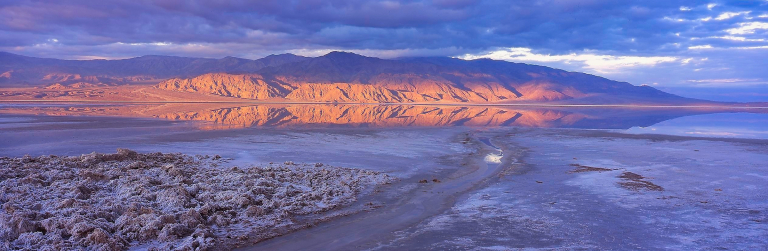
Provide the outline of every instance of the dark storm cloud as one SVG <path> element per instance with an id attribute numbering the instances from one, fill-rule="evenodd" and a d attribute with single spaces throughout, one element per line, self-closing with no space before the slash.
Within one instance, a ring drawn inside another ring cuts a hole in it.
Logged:
<path id="1" fill-rule="evenodd" d="M 40 44 L 53 38 L 66 45 L 94 45 L 120 42 L 125 43 L 255 43 L 266 49 L 332 47 L 347 49 L 429 49 L 449 47 L 460 47 L 469 51 L 500 47 L 528 47 L 555 52 L 586 49 L 652 53 L 667 44 L 678 43 L 691 43 L 675 34 L 680 33 L 695 36 L 706 36 L 719 33 L 743 21 L 746 15 L 702 25 L 696 20 L 718 14 L 699 1 L 622 1 L 604 0 L 490 1 L 458 0 L 406 1 L 297 0 L 265 1 L 182 1 L 178 0 L 136 1 L 70 1 L 7 1 L 0 6 L 0 29 L 10 37 L 0 42 L 4 47 Z M 717 11 L 765 11 L 767 1 L 733 1 L 718 3 Z M 681 5 L 692 10 L 681 11 Z M 675 22 L 678 18 L 692 21 Z"/>

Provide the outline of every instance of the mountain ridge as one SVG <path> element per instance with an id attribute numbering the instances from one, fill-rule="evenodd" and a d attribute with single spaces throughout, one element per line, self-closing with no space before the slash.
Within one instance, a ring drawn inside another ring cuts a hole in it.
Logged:
<path id="1" fill-rule="evenodd" d="M 609 103 L 651 103 L 680 104 L 703 101 L 684 98 L 645 86 L 637 86 L 585 73 L 573 72 L 542 66 L 487 59 L 466 60 L 447 57 L 426 57 L 383 59 L 346 52 L 335 51 L 319 57 L 304 57 L 291 54 L 272 55 L 254 60 L 231 57 L 213 59 L 150 55 L 135 58 L 115 60 L 63 60 L 27 57 L 8 53 L 0 54 L 0 84 L 6 85 L 20 81 L 29 85 L 46 85 L 56 89 L 147 83 L 156 83 L 155 88 L 171 91 L 196 93 L 263 101 L 381 103 L 508 103 L 531 102 L 588 102 L 592 100 Z"/>
<path id="2" fill-rule="evenodd" d="M 0 84 L 19 86 L 43 86 L 56 83 L 65 84 L 83 83 L 113 85 L 134 83 L 135 79 L 148 80 L 161 80 L 174 77 L 191 77 L 203 74 L 216 72 L 237 73 L 251 73 L 265 67 L 306 59 L 305 57 L 289 54 L 272 55 L 259 59 L 254 60 L 232 57 L 226 57 L 219 59 L 150 55 L 125 59 L 109 60 L 100 59 L 88 60 L 69 60 L 29 57 L 1 51 L 0 54 Z M 82 82 L 59 82 L 49 76 L 67 76 Z M 82 79 L 86 77 L 99 78 L 104 82 L 92 82 Z"/>
<path id="3" fill-rule="evenodd" d="M 174 78 L 161 82 L 157 87 L 166 90 L 184 91 L 258 100 L 282 100 L 302 102 L 412 103 L 431 102 L 454 103 L 485 103 L 544 102 L 593 98 L 597 96 L 617 96 L 609 103 L 621 102 L 621 96 L 626 96 L 630 100 L 641 100 L 665 103 L 676 103 L 691 102 L 692 100 L 663 92 L 651 87 L 633 85 L 583 73 L 572 72 L 541 66 L 486 59 L 474 60 L 464 60 L 452 58 L 422 58 L 382 59 L 345 52 L 332 52 L 325 55 L 275 66 L 265 67 L 247 76 L 243 75 L 210 73 L 191 78 Z M 233 83 L 231 79 L 244 79 Z M 610 100 L 604 97 L 600 100 Z"/>

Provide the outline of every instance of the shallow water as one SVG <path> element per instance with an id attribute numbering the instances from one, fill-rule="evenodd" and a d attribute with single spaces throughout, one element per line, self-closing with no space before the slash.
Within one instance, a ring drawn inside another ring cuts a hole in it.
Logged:
<path id="1" fill-rule="evenodd" d="M 233 159 L 232 164 L 245 165 L 287 161 L 330 164 L 379 170 L 406 177 L 421 173 L 438 172 L 442 167 L 434 163 L 439 156 L 467 153 L 467 149 L 450 139 L 454 134 L 509 128 L 551 128 L 601 130 L 638 134 L 655 134 L 703 137 L 724 137 L 765 139 L 768 135 L 768 111 L 760 110 L 732 113 L 669 109 L 649 110 L 625 109 L 573 109 L 489 107 L 366 105 L 231 105 L 227 107 L 168 104 L 137 105 L 83 104 L 0 104 L 0 156 L 47 155 L 76 155 L 94 152 L 113 152 L 118 148 L 127 148 L 143 152 L 181 152 L 186 154 L 217 155 Z M 491 143 L 489 137 L 479 137 L 479 141 L 495 149 L 483 156 L 489 164 L 499 164 L 503 155 L 500 149 Z"/>
<path id="2" fill-rule="evenodd" d="M 430 135 L 432 130 L 482 130 L 490 128 L 555 128 L 608 129 L 624 133 L 676 135 L 698 137 L 718 137 L 768 139 L 768 109 L 710 111 L 675 109 L 621 109 L 613 108 L 593 109 L 580 108 L 492 107 L 366 105 L 242 105 L 230 104 L 200 105 L 178 104 L 129 104 L 0 104 L 0 155 L 81 154 L 95 151 L 110 152 L 119 147 L 150 151 L 183 151 L 195 154 L 227 154 L 247 161 L 256 160 L 244 145 L 269 146 L 293 141 L 312 140 L 326 141 L 326 145 L 332 145 L 334 141 L 323 137 L 315 139 L 315 135 L 344 135 L 335 143 L 354 144 L 361 141 L 353 134 L 366 135 L 417 130 L 417 135 Z M 302 153 L 317 151 L 311 144 L 302 143 Z M 406 139 L 394 139 L 381 143 L 392 144 L 411 141 Z M 283 155 L 302 154 L 294 149 L 286 149 Z M 375 148 L 377 144 L 359 145 L 363 148 Z M 381 139 L 389 137 L 375 136 Z"/>
<path id="3" fill-rule="evenodd" d="M 768 111 L 759 109 L 715 111 L 668 109 L 620 109 L 550 108 L 364 105 L 178 105 L 38 104 L 0 105 L 0 156 L 47 155 L 76 155 L 94 152 L 113 152 L 118 148 L 127 148 L 143 152 L 179 152 L 187 154 L 216 155 L 231 159 L 231 165 L 255 165 L 272 162 L 320 163 L 382 171 L 401 179 L 382 201 L 395 200 L 404 195 L 433 199 L 443 205 L 418 218 L 401 217 L 401 224 L 410 224 L 394 234 L 375 232 L 365 246 L 386 249 L 499 249 L 523 247 L 544 248 L 586 248 L 590 249 L 667 248 L 699 249 L 708 245 L 739 249 L 763 245 L 755 236 L 768 234 L 765 224 L 755 223 L 767 219 L 768 206 L 756 191 L 767 190 L 768 160 L 763 143 L 739 143 L 739 139 L 768 139 Z M 667 188 L 658 194 L 628 191 L 618 185 L 620 172 L 570 174 L 571 163 L 636 172 Z M 518 156 L 525 167 L 500 175 L 495 167 L 512 157 L 512 149 L 525 149 L 527 154 Z M 454 177 L 470 165 L 461 164 L 460 156 L 476 159 L 482 168 L 463 172 L 472 185 Z M 452 198 L 417 194 L 422 189 L 438 195 L 446 190 L 461 187 Z M 411 212 L 420 206 L 384 208 L 384 212 Z M 416 181 L 438 177 L 445 182 L 422 185 Z M 731 237 L 715 238 L 715 234 L 728 228 Z M 480 154 L 468 143 L 472 140 L 484 147 Z M 741 215 L 737 208 L 746 208 L 757 214 Z M 616 132 L 634 135 L 632 139 L 615 136 Z M 286 240 L 301 239 L 298 234 L 285 236 Z M 662 135 L 685 136 L 669 140 Z M 719 201 L 725 194 L 732 200 L 725 202 Z M 722 187 L 724 195 L 711 192 Z M 326 224 L 329 229 L 343 224 Z M 662 227 L 662 232 L 648 230 Z"/>
<path id="4" fill-rule="evenodd" d="M 645 127 L 633 127 L 622 132 L 637 134 L 658 134 L 701 137 L 747 138 L 758 139 L 768 139 L 768 114 L 764 113 L 760 114 L 752 113 L 716 113 L 712 114 L 692 115 L 673 119 Z"/>
<path id="5" fill-rule="evenodd" d="M 623 139 L 619 137 L 582 137 L 578 134 L 537 130 L 517 134 L 526 136 L 509 140 L 529 148 L 525 160 L 530 169 L 515 175 L 509 175 L 481 189 L 470 192 L 444 213 L 431 218 L 401 235 L 402 239 L 387 243 L 386 250 L 414 249 L 501 250 L 528 248 L 578 250 L 617 250 L 640 249 L 705 250 L 712 249 L 735 250 L 761 250 L 768 244 L 764 237 L 768 232 L 768 207 L 766 194 L 759 192 L 768 189 L 768 149 L 765 144 L 744 144 L 702 140 L 660 141 L 656 138 L 646 139 Z M 644 181 L 660 186 L 662 191 L 641 189 L 635 190 L 625 188 L 621 184 L 628 181 L 620 177 L 627 171 L 641 175 Z M 605 170 L 574 172 L 573 164 L 602 168 Z"/>

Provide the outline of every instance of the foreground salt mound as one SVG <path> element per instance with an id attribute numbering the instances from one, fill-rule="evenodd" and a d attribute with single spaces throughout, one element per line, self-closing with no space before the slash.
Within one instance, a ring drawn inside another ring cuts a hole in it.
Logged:
<path id="1" fill-rule="evenodd" d="M 291 163 L 261 167 L 237 168 L 215 168 L 222 160 L 177 154 L 150 153 L 142 154 L 119 148 L 117 154 L 103 154 L 95 153 L 74 157 L 47 156 L 14 158 L 0 157 L 0 249 L 65 250 L 124 250 L 135 246 L 143 249 L 186 250 L 227 249 L 242 243 L 256 241 L 295 229 L 300 227 L 294 217 L 319 213 L 351 203 L 360 194 L 378 185 L 387 183 L 392 179 L 385 174 L 357 169 L 295 165 Z"/>

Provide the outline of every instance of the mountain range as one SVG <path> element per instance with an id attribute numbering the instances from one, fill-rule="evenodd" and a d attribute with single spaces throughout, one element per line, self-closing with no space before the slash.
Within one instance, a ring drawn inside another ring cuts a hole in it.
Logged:
<path id="1" fill-rule="evenodd" d="M 231 57 L 219 59 L 194 58 L 166 56 L 145 56 L 127 59 L 113 60 L 66 60 L 28 57 L 0 51 L 0 84 L 7 86 L 35 86 L 46 85 L 55 83 L 68 84 L 79 82 L 94 84 L 126 84 L 145 81 L 159 80 L 175 77 L 189 77 L 213 72 L 228 73 L 253 73 L 265 67 L 300 61 L 307 58 L 291 54 L 273 55 L 257 60 L 253 60 Z"/>
<path id="2" fill-rule="evenodd" d="M 36 58 L 0 52 L 0 86 L 9 87 L 45 86 L 56 89 L 151 84 L 160 90 L 203 94 L 250 100 L 284 102 L 412 103 L 492 103 L 496 104 L 542 102 L 580 104 L 676 104 L 707 103 L 700 100 L 689 99 L 663 92 L 648 86 L 638 86 L 584 73 L 566 71 L 542 66 L 487 59 L 467 60 L 445 57 L 382 59 L 345 52 L 333 52 L 317 57 L 304 57 L 290 54 L 274 55 L 255 60 L 228 57 L 220 59 L 212 59 L 160 56 L 147 56 L 118 60 L 67 60 Z"/>

